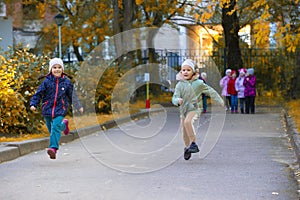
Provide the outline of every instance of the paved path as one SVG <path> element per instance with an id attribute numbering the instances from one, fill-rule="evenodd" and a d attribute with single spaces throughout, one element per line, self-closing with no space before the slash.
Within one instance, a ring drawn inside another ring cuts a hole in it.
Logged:
<path id="1" fill-rule="evenodd" d="M 167 113 L 153 115 L 151 123 L 147 119 L 125 124 L 119 127 L 87 136 L 61 146 L 57 160 L 50 160 L 44 151 L 34 152 L 11 161 L 0 164 L 0 199 L 15 200 L 20 199 L 41 200 L 87 199 L 108 200 L 181 200 L 185 199 L 196 200 L 297 200 L 297 186 L 291 175 L 289 166 L 295 159 L 284 135 L 281 119 L 280 112 L 273 110 L 258 110 L 256 115 L 227 114 L 223 128 L 222 120 L 217 118 L 223 114 L 208 113 L 202 116 L 196 127 L 198 133 L 197 137 L 200 144 L 214 119 L 218 119 L 222 128 L 222 132 L 216 144 L 210 153 L 201 160 L 198 154 L 194 154 L 190 160 L 186 161 L 182 158 L 183 146 L 179 132 L 180 128 L 178 114 L 173 108 Z M 204 152 L 205 144 L 201 144 Z"/>

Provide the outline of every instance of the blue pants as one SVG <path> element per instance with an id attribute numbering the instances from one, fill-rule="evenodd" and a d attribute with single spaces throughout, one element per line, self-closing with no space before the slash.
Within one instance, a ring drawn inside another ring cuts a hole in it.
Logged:
<path id="1" fill-rule="evenodd" d="M 63 116 L 59 116 L 54 118 L 45 116 L 44 119 L 45 119 L 47 128 L 50 134 L 50 143 L 49 148 L 53 148 L 58 149 L 59 147 L 59 145 L 61 134 L 62 131 L 65 130 L 66 126 L 65 125 L 62 121 L 64 117 Z"/>
<path id="2" fill-rule="evenodd" d="M 234 112 L 232 111 L 237 111 L 238 109 L 238 100 L 237 95 L 231 95 L 231 111 Z"/>

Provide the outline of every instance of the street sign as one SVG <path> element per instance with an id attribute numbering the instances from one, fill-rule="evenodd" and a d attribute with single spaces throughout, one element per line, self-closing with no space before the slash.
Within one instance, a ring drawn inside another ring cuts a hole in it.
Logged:
<path id="1" fill-rule="evenodd" d="M 144 80 L 145 82 L 149 82 L 150 80 L 150 74 L 149 73 L 145 73 L 144 76 Z"/>

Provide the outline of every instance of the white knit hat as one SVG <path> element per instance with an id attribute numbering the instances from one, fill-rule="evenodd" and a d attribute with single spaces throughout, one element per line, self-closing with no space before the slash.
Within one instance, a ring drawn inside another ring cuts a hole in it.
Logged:
<path id="1" fill-rule="evenodd" d="M 193 61 L 194 60 L 188 59 L 187 59 L 182 63 L 181 68 L 184 66 L 190 66 L 191 67 L 193 72 L 195 72 L 195 65 Z"/>
<path id="2" fill-rule="evenodd" d="M 231 69 L 227 69 L 225 72 L 226 75 L 231 73 Z"/>
<path id="3" fill-rule="evenodd" d="M 49 72 L 51 72 L 52 67 L 56 64 L 60 65 L 64 71 L 64 65 L 62 59 L 58 58 L 54 58 L 50 60 L 49 65 Z"/>

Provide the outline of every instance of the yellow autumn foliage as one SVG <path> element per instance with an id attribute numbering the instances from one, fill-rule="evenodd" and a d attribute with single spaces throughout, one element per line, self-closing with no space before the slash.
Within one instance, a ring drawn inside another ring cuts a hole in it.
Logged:
<path id="1" fill-rule="evenodd" d="M 9 61 L 5 60 L 4 56 L 0 55 L 1 59 L 0 66 L 1 64 L 0 75 L 1 82 L 0 85 L 0 103 L 1 101 L 0 108 L 0 133 L 6 133 L 12 130 L 10 127 L 17 126 L 24 126 L 24 120 L 18 120 L 23 118 L 23 114 L 26 118 L 27 114 L 23 111 L 25 111 L 25 106 L 22 100 L 22 96 L 18 92 L 19 89 L 15 83 L 16 65 L 12 65 Z M 17 80 L 20 81 L 22 80 Z"/>
<path id="2" fill-rule="evenodd" d="M 24 49 L 22 50 L 18 50 L 12 53 L 10 52 L 4 52 L 0 57 L 0 96 L 0 134 L 20 134 L 37 132 L 41 126 L 40 123 L 41 118 L 30 112 L 28 103 L 30 98 L 34 92 L 38 83 L 37 78 L 39 76 L 42 69 L 42 65 L 46 63 L 44 56 L 38 57 Z"/>
<path id="3" fill-rule="evenodd" d="M 251 22 L 254 29 L 254 36 L 256 47 L 269 47 L 267 43 L 269 43 L 270 35 L 270 31 L 272 28 L 275 33 L 273 38 L 276 42 L 276 46 L 280 48 L 285 48 L 289 52 L 296 52 L 297 48 L 300 44 L 299 35 L 300 28 L 299 27 L 299 23 L 291 18 L 293 13 L 299 10 L 297 5 L 299 1 L 293 3 L 288 1 L 282 1 L 277 4 L 275 8 L 271 1 L 263 0 L 257 0 L 250 6 L 245 9 L 251 14 L 251 12 L 255 14 L 253 11 L 254 10 L 260 15 L 256 19 Z M 276 29 L 270 27 L 270 24 L 276 24 Z M 262 13 L 260 14 L 260 10 Z"/>
<path id="4" fill-rule="evenodd" d="M 204 23 L 208 20 L 213 16 L 213 13 L 203 13 L 200 18 L 200 22 L 203 22 Z"/>
<path id="5" fill-rule="evenodd" d="M 136 0 L 136 3 L 138 6 L 142 4 L 143 2 L 144 4 L 144 0 Z"/>
<path id="6" fill-rule="evenodd" d="M 292 116 L 296 127 L 298 132 L 300 133 L 300 100 L 293 100 L 295 101 L 291 101 L 287 103 L 288 112 L 290 116 Z"/>

